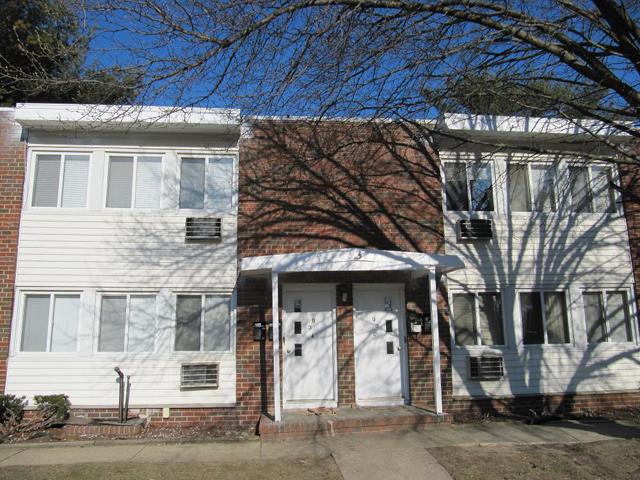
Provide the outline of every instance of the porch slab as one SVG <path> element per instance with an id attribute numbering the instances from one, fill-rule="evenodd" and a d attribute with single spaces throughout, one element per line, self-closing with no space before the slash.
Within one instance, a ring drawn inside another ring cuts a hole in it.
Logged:
<path id="1" fill-rule="evenodd" d="M 432 412 L 412 406 L 400 406 L 396 407 L 382 407 L 350 408 L 295 410 L 283 411 L 282 422 L 276 423 L 270 416 L 262 415 L 259 424 L 258 431 L 262 441 L 285 440 L 291 438 L 314 438 L 320 436 L 333 436 L 346 433 L 380 432 L 403 431 L 419 431 L 430 425 L 438 424 L 451 423 L 453 419 L 448 415 L 437 415 Z"/>

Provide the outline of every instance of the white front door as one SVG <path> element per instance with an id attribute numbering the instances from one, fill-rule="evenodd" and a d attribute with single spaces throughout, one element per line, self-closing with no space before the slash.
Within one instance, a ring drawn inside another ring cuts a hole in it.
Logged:
<path id="1" fill-rule="evenodd" d="M 406 364 L 404 316 L 404 293 L 402 284 L 356 284 L 353 291 L 354 305 L 355 388 L 356 392 L 356 402 L 360 405 L 378 406 L 387 405 L 401 405 L 408 401 L 408 395 L 405 391 L 403 378 Z"/>
<path id="2" fill-rule="evenodd" d="M 284 354 L 283 367 L 283 395 L 285 408 L 311 408 L 323 406 L 330 407 L 337 406 L 335 327 L 335 287 L 331 285 L 293 285 L 285 284 L 283 288 L 283 350 Z"/>

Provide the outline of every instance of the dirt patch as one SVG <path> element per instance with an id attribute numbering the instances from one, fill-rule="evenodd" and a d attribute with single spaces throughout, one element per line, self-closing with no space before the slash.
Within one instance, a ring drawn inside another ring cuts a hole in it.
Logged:
<path id="1" fill-rule="evenodd" d="M 597 479 L 608 478 L 640 480 L 640 439 L 632 439 L 565 445 L 513 445 L 435 448 L 428 450 L 449 472 L 455 480 L 514 479 L 546 480 L 551 478 L 555 479 Z"/>
<path id="2" fill-rule="evenodd" d="M 190 463 L 156 464 L 127 463 L 123 464 L 84 464 L 20 467 L 0 467 L 0 479 L 42 480 L 82 479 L 103 480 L 170 480 L 174 479 L 187 480 L 200 480 L 204 478 L 212 480 L 236 480 L 241 479 L 270 480 L 294 478 L 298 480 L 343 480 L 332 458 L 316 459 L 253 461 L 238 463 Z"/>

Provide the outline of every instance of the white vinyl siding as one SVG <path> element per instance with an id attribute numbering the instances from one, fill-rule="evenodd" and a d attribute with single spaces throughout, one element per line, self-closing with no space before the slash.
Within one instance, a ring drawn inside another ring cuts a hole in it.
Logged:
<path id="1" fill-rule="evenodd" d="M 585 312 L 585 321 L 587 332 L 587 338 L 590 343 L 609 342 L 619 343 L 633 341 L 633 328 L 630 320 L 628 299 L 626 291 L 604 291 L 602 292 L 583 292 L 583 301 Z"/>
<path id="2" fill-rule="evenodd" d="M 212 157 L 182 157 L 181 162 L 179 208 L 184 209 L 206 209 L 224 213 L 230 213 L 233 205 L 234 179 L 234 157 L 228 156 L 216 156 Z"/>
<path id="3" fill-rule="evenodd" d="M 480 292 L 478 293 L 452 293 L 452 308 L 455 343 L 460 346 L 478 345 L 497 346 L 505 344 L 502 314 L 501 297 L 499 293 L 491 292 Z"/>
<path id="4" fill-rule="evenodd" d="M 32 199 L 31 206 L 36 207 L 49 207 L 82 208 L 86 207 L 89 175 L 89 167 L 90 159 L 88 154 L 37 154 L 35 158 L 35 167 Z"/>
<path id="5" fill-rule="evenodd" d="M 152 352 L 155 346 L 156 326 L 156 295 L 103 295 L 101 305 L 99 342 L 98 351 L 103 352 Z"/>
<path id="6" fill-rule="evenodd" d="M 175 344 L 175 351 L 228 351 L 230 347 L 230 318 L 229 297 L 208 295 L 178 295 L 176 305 Z"/>
<path id="7" fill-rule="evenodd" d="M 77 348 L 77 339 L 80 296 L 75 294 L 34 294 L 25 294 L 24 299 L 21 340 L 21 352 L 75 352 Z"/>
<path id="8" fill-rule="evenodd" d="M 130 208 L 159 209 L 160 205 L 162 182 L 162 161 L 161 157 L 152 155 L 124 156 L 111 155 L 109 159 L 108 181 L 106 207 L 111 208 Z"/>

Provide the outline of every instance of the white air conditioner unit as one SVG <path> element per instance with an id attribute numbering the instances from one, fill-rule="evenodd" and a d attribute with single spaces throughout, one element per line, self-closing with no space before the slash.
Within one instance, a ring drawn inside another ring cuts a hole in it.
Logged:
<path id="1" fill-rule="evenodd" d="M 504 377 L 504 363 L 502 355 L 481 355 L 479 356 L 472 356 L 468 357 L 468 375 L 470 380 L 497 380 Z"/>
<path id="2" fill-rule="evenodd" d="M 207 364 L 181 364 L 181 370 L 180 389 L 217 389 L 219 380 L 219 365 L 216 363 L 211 363 Z"/>
<path id="3" fill-rule="evenodd" d="M 222 218 L 206 217 L 187 217 L 185 224 L 185 241 L 211 241 L 220 240 L 222 236 Z"/>
<path id="4" fill-rule="evenodd" d="M 492 220 L 488 219 L 463 219 L 458 221 L 457 227 L 458 240 L 489 240 L 493 238 L 493 233 Z"/>

